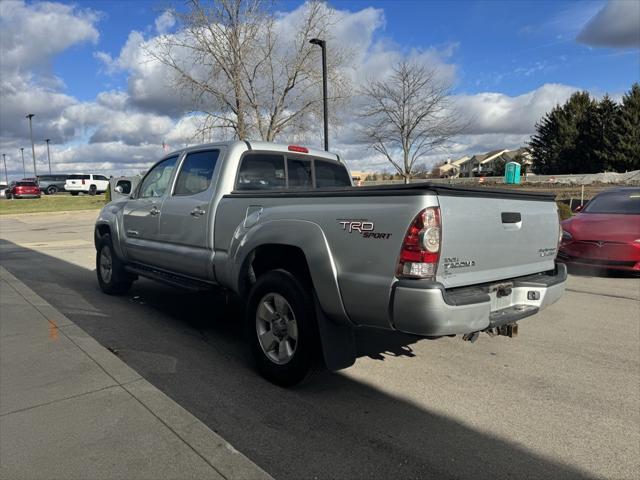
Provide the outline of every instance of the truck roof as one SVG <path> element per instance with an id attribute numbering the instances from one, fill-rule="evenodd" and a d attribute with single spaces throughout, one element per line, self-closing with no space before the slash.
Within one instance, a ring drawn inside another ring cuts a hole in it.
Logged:
<path id="1" fill-rule="evenodd" d="M 281 152 L 284 153 L 300 153 L 303 155 L 307 154 L 316 157 L 340 162 L 340 158 L 337 154 L 322 150 L 311 148 L 310 147 L 296 144 L 283 144 L 270 142 L 249 140 L 243 141 L 238 140 L 234 141 L 218 142 L 194 145 L 168 153 L 165 157 L 180 153 L 200 150 L 209 147 L 213 147 L 230 146 L 236 144 L 244 144 L 248 150 Z M 290 147 L 302 147 L 307 149 L 307 152 L 301 152 L 297 150 L 290 150 Z"/>

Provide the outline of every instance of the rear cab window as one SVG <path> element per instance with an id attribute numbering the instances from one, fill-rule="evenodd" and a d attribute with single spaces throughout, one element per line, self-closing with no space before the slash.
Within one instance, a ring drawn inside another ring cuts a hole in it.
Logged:
<path id="1" fill-rule="evenodd" d="M 90 175 L 86 174 L 73 174 L 68 177 L 69 180 L 88 180 L 90 179 Z"/>
<path id="2" fill-rule="evenodd" d="M 286 188 L 285 165 L 284 155 L 278 154 L 249 153 L 243 156 L 238 174 L 236 185 L 237 190 L 279 190 Z"/>
<path id="3" fill-rule="evenodd" d="M 337 163 L 321 160 L 315 160 L 315 168 L 316 188 L 336 187 L 344 187 L 351 186 L 351 180 L 348 172 L 345 166 Z"/>
<path id="4" fill-rule="evenodd" d="M 236 183 L 236 190 L 240 191 L 255 190 L 311 190 L 315 188 L 338 187 L 352 187 L 351 179 L 345 166 L 339 163 L 311 157 L 300 157 L 287 154 L 269 153 L 246 153 L 242 158 Z"/>

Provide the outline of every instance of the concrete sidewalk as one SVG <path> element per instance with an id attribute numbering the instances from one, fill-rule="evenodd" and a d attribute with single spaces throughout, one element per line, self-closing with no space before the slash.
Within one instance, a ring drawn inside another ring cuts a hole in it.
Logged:
<path id="1" fill-rule="evenodd" d="M 6 270 L 0 266 L 0 479 L 267 479 L 271 477 L 189 413 L 140 376 Z"/>

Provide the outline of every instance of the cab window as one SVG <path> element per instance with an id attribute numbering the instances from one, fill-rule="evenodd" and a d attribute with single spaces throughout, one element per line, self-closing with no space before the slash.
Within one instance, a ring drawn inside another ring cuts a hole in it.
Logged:
<path id="1" fill-rule="evenodd" d="M 175 168 L 178 156 L 174 156 L 166 159 L 155 165 L 147 174 L 141 184 L 138 197 L 140 198 L 161 197 L 165 192 L 169 184 L 173 172 Z"/>
<path id="2" fill-rule="evenodd" d="M 292 189 L 311 189 L 313 185 L 311 161 L 309 160 L 295 159 L 287 158 L 288 187 Z"/>
<path id="3" fill-rule="evenodd" d="M 174 195 L 194 195 L 202 192 L 208 189 L 211 183 L 214 171 L 219 155 L 219 150 L 196 152 L 188 154 L 182 165 L 181 169 L 178 175 L 174 191 Z"/>
<path id="4" fill-rule="evenodd" d="M 285 188 L 286 183 L 285 179 L 284 156 L 276 154 L 258 154 L 246 154 L 243 158 L 239 171 L 238 178 L 236 185 L 236 190 L 266 190 L 281 189 Z"/>
<path id="5" fill-rule="evenodd" d="M 340 187 L 351 186 L 350 178 L 346 168 L 342 165 L 335 163 L 319 160 L 315 160 L 315 168 L 316 186 L 317 188 L 330 187 Z"/>

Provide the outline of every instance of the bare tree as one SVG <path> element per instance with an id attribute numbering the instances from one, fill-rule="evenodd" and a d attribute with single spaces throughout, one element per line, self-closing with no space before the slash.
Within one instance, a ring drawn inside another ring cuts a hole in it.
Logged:
<path id="1" fill-rule="evenodd" d="M 396 66 L 388 79 L 372 82 L 361 91 L 366 103 L 361 115 L 365 123 L 363 132 L 367 140 L 374 150 L 385 156 L 407 183 L 415 173 L 416 162 L 435 149 L 442 146 L 462 129 L 457 113 L 452 109 L 449 101 L 450 85 L 440 79 L 435 69 L 429 69 L 414 63 L 403 61 Z"/>
<path id="2" fill-rule="evenodd" d="M 323 3 L 315 1 L 305 3 L 297 30 L 284 30 L 272 13 L 270 0 L 189 0 L 187 13 L 173 12 L 179 24 L 178 33 L 162 36 L 147 48 L 147 53 L 156 60 L 169 67 L 177 79 L 177 88 L 193 95 L 194 110 L 205 114 L 197 135 L 217 129 L 231 130 L 237 139 L 256 138 L 272 141 L 285 131 L 304 131 L 308 123 L 318 118 L 322 100 L 320 51 L 308 42 L 313 37 L 329 38 L 333 12 Z M 348 81 L 341 76 L 339 67 L 346 59 L 346 50 L 335 45 L 328 68 L 332 94 L 329 101 L 335 102 L 349 95 Z"/>

